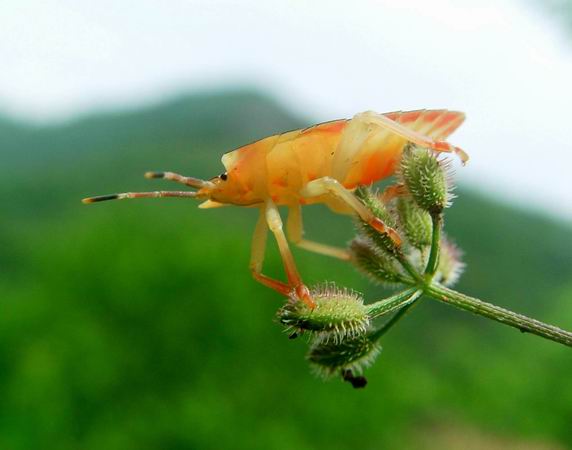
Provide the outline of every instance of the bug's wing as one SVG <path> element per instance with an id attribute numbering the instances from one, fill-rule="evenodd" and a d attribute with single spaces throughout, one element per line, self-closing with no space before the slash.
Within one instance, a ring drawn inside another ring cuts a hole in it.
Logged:
<path id="1" fill-rule="evenodd" d="M 394 169 L 403 148 L 408 143 L 406 139 L 387 128 L 381 126 L 369 118 L 379 116 L 376 112 L 367 111 L 356 115 L 349 123 L 340 142 L 336 153 L 332 172 L 334 177 L 339 180 L 344 180 L 345 187 L 353 187 L 358 184 L 368 184 L 386 177 L 394 173 Z M 384 116 L 411 130 L 436 140 L 443 140 L 455 130 L 464 120 L 464 114 L 459 112 L 444 110 L 418 110 L 416 111 L 383 113 Z"/>
<path id="2" fill-rule="evenodd" d="M 423 134 L 436 140 L 444 140 L 458 128 L 462 124 L 465 119 L 465 115 L 463 112 L 443 110 L 418 110 L 414 111 L 385 113 L 384 115 L 392 120 L 417 132 Z"/>

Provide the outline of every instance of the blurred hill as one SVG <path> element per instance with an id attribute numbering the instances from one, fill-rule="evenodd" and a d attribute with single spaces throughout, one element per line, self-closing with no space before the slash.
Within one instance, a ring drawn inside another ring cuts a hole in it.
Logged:
<path id="1" fill-rule="evenodd" d="M 202 211 L 182 199 L 113 203 L 84 207 L 78 200 L 88 195 L 163 188 L 170 184 L 142 179 L 145 170 L 171 170 L 208 179 L 222 171 L 221 153 L 271 133 L 308 125 L 312 120 L 296 117 L 257 91 L 232 90 L 184 96 L 138 110 L 102 113 L 55 126 L 28 126 L 0 120 L 0 144 L 7 175 L 0 180 L 4 213 L 0 225 L 0 391 L 4 396 L 0 415 L 0 449 L 173 449 L 460 448 L 481 432 L 487 441 L 520 448 L 572 448 L 572 352 L 568 349 L 426 301 L 385 339 L 383 356 L 367 374 L 371 384 L 362 392 L 340 382 L 323 383 L 310 375 L 303 359 L 304 343 L 288 340 L 271 318 L 282 300 L 250 279 L 247 267 L 250 241 L 256 217 L 253 210 L 233 208 Z M 572 227 L 463 190 L 447 217 L 447 232 L 465 251 L 468 268 L 458 288 L 492 302 L 569 329 L 572 325 Z M 372 301 L 384 294 L 382 288 L 371 286 L 344 263 L 296 250 L 301 271 L 310 284 L 329 279 L 363 292 Z M 352 222 L 315 206 L 308 213 L 308 235 L 341 244 L 352 237 Z M 271 245 L 266 271 L 281 276 L 281 266 Z M 438 430 L 455 430 L 438 439 Z"/>

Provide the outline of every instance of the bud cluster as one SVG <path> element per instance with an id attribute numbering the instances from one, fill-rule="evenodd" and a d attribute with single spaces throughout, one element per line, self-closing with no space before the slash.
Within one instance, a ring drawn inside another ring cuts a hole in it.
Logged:
<path id="1" fill-rule="evenodd" d="M 308 360 L 315 372 L 324 377 L 338 375 L 356 387 L 364 387 L 367 381 L 361 374 L 375 359 L 381 351 L 380 338 L 417 299 L 423 293 L 426 283 L 434 280 L 449 286 L 459 278 L 463 265 L 460 261 L 460 251 L 448 241 L 441 242 L 442 213 L 452 199 L 447 163 L 438 159 L 432 151 L 409 144 L 404 151 L 397 174 L 399 183 L 381 194 L 366 187 L 359 187 L 354 193 L 362 202 L 385 226 L 398 234 L 400 239 L 389 233 L 382 233 L 365 221 L 357 220 L 357 235 L 350 244 L 349 249 L 352 263 L 371 280 L 391 286 L 405 285 L 406 290 L 375 303 L 365 304 L 363 298 L 355 292 L 338 288 L 332 283 L 320 286 L 311 290 L 311 296 L 315 304 L 313 308 L 293 296 L 277 313 L 277 320 L 294 336 L 302 334 L 310 337 Z M 373 325 L 373 320 L 396 311 L 395 316 L 380 326 Z"/>

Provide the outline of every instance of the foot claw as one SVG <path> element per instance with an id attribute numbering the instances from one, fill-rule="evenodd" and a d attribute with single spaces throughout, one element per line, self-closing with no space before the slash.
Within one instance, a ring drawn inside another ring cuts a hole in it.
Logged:
<path id="1" fill-rule="evenodd" d="M 304 285 L 298 285 L 295 290 L 297 298 L 305 303 L 310 309 L 314 309 L 316 307 L 316 303 L 313 300 L 311 296 L 308 288 Z"/>
<path id="2" fill-rule="evenodd" d="M 381 193 L 380 198 L 383 203 L 386 204 L 396 198 L 405 194 L 406 192 L 405 186 L 397 184 L 398 185 L 393 185 L 388 187 Z"/>
<path id="3" fill-rule="evenodd" d="M 397 232 L 397 231 L 392 228 L 387 228 L 387 233 L 388 235 L 397 247 L 401 246 L 402 242 L 402 240 L 400 236 Z"/>
<path id="4" fill-rule="evenodd" d="M 463 166 L 467 163 L 469 159 L 469 155 L 462 149 L 451 144 L 445 141 L 437 141 L 432 148 L 436 151 L 441 152 L 448 152 L 446 153 L 452 152 L 458 155 L 461 161 Z"/>

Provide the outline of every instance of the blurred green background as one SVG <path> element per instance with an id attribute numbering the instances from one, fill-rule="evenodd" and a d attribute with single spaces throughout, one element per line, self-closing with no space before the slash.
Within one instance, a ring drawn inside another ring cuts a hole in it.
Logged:
<path id="1" fill-rule="evenodd" d="M 87 116 L 58 126 L 35 126 L 0 120 L 4 175 L 0 180 L 4 213 L 0 225 L 0 449 L 348 449 L 436 449 L 479 448 L 572 449 L 572 353 L 569 349 L 426 300 L 383 340 L 384 351 L 368 373 L 369 385 L 362 391 L 338 380 L 326 383 L 311 375 L 304 360 L 305 346 L 301 339 L 290 341 L 273 318 L 283 299 L 252 280 L 248 270 L 250 239 L 257 215 L 253 209 L 227 208 L 203 211 L 192 201 L 172 199 L 81 205 L 81 197 L 130 190 L 150 190 L 171 185 L 141 177 L 146 170 L 170 170 L 205 178 L 221 173 L 220 154 L 264 135 L 313 123 L 310 117 L 297 117 L 257 90 L 232 89 L 178 97 L 144 109 Z M 572 322 L 572 226 L 460 189 L 459 198 L 446 215 L 446 230 L 464 251 L 468 268 L 459 286 L 459 290 L 570 330 Z M 384 295 L 383 289 L 371 285 L 347 264 L 294 250 L 302 272 L 309 285 L 329 279 L 362 292 L 371 302 Z M 353 234 L 351 221 L 318 207 L 307 207 L 307 234 L 335 244 L 349 241 Z M 268 251 L 267 272 L 282 277 L 281 265 L 273 243 Z"/>

